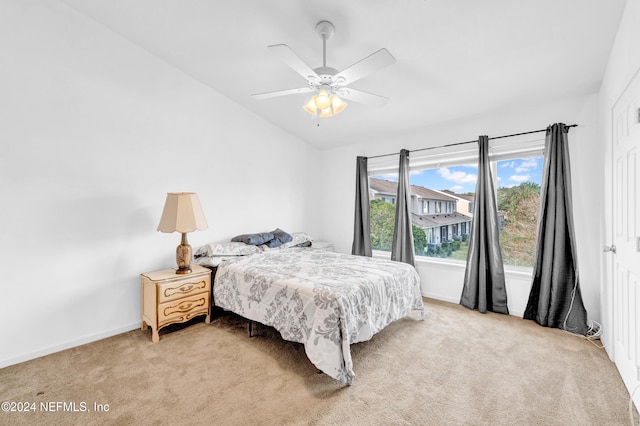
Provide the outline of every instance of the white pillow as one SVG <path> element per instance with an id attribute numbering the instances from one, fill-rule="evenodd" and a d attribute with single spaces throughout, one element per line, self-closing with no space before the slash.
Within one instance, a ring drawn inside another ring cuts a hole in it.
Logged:
<path id="1" fill-rule="evenodd" d="M 313 241 L 313 238 L 309 235 L 303 232 L 297 232 L 295 233 L 291 233 L 292 239 L 293 237 L 292 241 L 283 244 L 282 246 L 283 248 L 297 246 L 304 243 L 311 242 Z"/>
<path id="2" fill-rule="evenodd" d="M 240 242 L 224 242 L 222 243 L 212 243 L 201 246 L 194 252 L 194 257 L 227 256 L 241 256 L 255 254 L 261 252 L 258 247 Z"/>

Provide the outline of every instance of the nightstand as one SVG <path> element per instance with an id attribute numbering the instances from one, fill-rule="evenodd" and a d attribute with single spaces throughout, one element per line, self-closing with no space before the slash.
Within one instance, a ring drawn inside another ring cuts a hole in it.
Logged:
<path id="1" fill-rule="evenodd" d="M 334 250 L 333 243 L 321 241 L 313 241 L 311 247 L 312 248 L 319 250 L 328 251 L 333 252 Z"/>
<path id="2" fill-rule="evenodd" d="M 141 274 L 142 296 L 142 331 L 146 330 L 149 325 L 152 329 L 152 339 L 154 343 L 159 341 L 159 329 L 171 324 L 185 322 L 199 315 L 206 315 L 205 323 L 210 323 L 210 303 L 211 271 L 199 265 L 192 265 L 192 272 L 188 274 L 176 274 L 175 269 L 169 269 Z"/>

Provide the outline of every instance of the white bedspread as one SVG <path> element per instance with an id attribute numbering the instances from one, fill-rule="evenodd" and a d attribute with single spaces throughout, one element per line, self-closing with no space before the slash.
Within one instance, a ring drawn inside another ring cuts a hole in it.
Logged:
<path id="1" fill-rule="evenodd" d="M 350 351 L 350 344 L 367 340 L 391 322 L 404 317 L 415 309 L 424 320 L 424 309 L 420 288 L 420 279 L 414 267 L 404 263 L 349 255 L 306 248 L 292 248 L 265 252 L 220 263 L 216 274 L 213 289 L 215 305 L 255 321 L 274 327 L 285 340 L 303 343 L 309 360 L 320 370 L 343 383 L 351 384 L 355 376 Z"/>

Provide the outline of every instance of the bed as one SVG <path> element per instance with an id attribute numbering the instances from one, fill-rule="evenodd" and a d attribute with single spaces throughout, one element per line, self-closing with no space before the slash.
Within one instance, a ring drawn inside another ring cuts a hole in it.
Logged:
<path id="1" fill-rule="evenodd" d="M 420 288 L 420 279 L 414 267 L 403 263 L 318 250 L 311 247 L 287 247 L 274 250 L 260 250 L 249 255 L 229 256 L 218 263 L 213 281 L 212 304 L 246 318 L 275 328 L 285 340 L 302 343 L 309 360 L 321 371 L 345 384 L 351 385 L 355 377 L 350 350 L 350 344 L 369 340 L 376 333 L 392 322 L 412 314 L 424 320 L 424 309 Z"/>

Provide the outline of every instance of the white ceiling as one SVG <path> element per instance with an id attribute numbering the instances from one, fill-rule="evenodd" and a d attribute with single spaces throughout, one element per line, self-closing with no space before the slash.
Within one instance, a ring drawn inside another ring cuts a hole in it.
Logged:
<path id="1" fill-rule="evenodd" d="M 624 5 L 622 0 L 237 0 L 61 0 L 70 6 L 209 86 L 277 126 L 322 149 L 391 136 L 446 121 L 597 92 L 602 78 Z M 352 102 L 341 115 L 320 120 L 320 126 L 302 108 L 310 96 L 303 94 L 257 101 L 250 94 L 306 86 L 306 81 L 267 49 L 268 45 L 285 43 L 312 68 L 322 65 L 322 41 L 314 29 L 319 20 L 329 20 L 336 26 L 335 34 L 327 41 L 327 65 L 342 70 L 384 46 L 396 59 L 396 63 L 354 83 L 354 88 L 388 97 L 390 101 L 382 107 L 370 107 Z"/>

